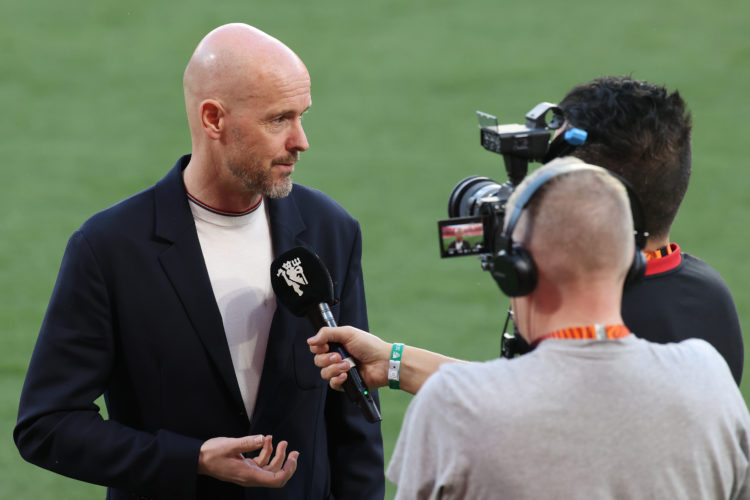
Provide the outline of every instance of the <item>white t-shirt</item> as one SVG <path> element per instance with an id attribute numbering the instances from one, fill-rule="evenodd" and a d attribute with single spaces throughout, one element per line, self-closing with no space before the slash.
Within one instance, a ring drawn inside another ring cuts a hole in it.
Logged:
<path id="1" fill-rule="evenodd" d="M 190 206 L 193 214 L 202 251 L 215 297 L 221 314 L 230 351 L 241 394 L 249 417 L 254 408 L 263 367 L 271 323 L 276 309 L 276 300 L 271 286 L 270 271 L 273 255 L 268 215 L 263 201 L 251 212 L 240 215 L 226 215 L 210 209 L 190 198 Z"/>

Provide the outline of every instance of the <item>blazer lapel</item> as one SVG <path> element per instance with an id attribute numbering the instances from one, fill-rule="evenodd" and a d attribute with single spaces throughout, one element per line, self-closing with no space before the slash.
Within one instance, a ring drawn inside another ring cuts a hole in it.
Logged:
<path id="1" fill-rule="evenodd" d="M 291 373 L 292 349 L 299 321 L 281 304 L 277 303 L 277 307 L 271 326 L 255 410 L 251 420 L 251 433 L 254 426 L 263 419 L 264 415 L 277 413 L 274 409 L 279 407 L 279 397 L 277 389 L 284 375 Z M 267 199 L 270 220 L 273 248 L 275 258 L 296 246 L 306 245 L 300 237 L 306 227 L 293 194 L 281 199 Z"/>
<path id="2" fill-rule="evenodd" d="M 236 378 L 221 316 L 214 296 L 182 180 L 182 171 L 189 161 L 189 155 L 182 158 L 168 174 L 155 186 L 155 201 L 156 235 L 172 243 L 159 257 L 162 267 L 169 278 L 208 354 L 239 408 L 244 411 L 244 405 Z"/>

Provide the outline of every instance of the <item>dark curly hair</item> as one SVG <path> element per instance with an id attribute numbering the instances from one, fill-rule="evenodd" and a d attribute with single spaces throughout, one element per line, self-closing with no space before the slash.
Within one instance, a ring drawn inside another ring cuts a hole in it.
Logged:
<path id="1" fill-rule="evenodd" d="M 646 215 L 647 229 L 651 237 L 661 238 L 667 236 L 687 189 L 691 170 L 691 140 L 692 118 L 678 91 L 670 93 L 664 87 L 626 77 L 604 76 L 574 87 L 559 104 L 564 111 L 569 123 L 588 132 L 586 143 L 575 150 L 572 154 L 586 162 L 606 168 L 618 174 L 629 182 L 642 203 Z"/>

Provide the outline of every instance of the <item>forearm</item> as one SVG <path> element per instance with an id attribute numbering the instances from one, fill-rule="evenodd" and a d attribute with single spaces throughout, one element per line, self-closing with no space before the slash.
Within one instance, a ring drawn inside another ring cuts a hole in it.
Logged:
<path id="1" fill-rule="evenodd" d="M 14 433 L 14 439 L 22 456 L 30 462 L 63 475 L 144 495 L 190 499 L 194 497 L 198 455 L 202 440 L 165 430 L 148 429 L 137 418 L 146 407 L 147 403 L 119 405 L 128 409 L 126 418 L 120 418 L 110 407 L 109 420 L 103 419 L 94 400 L 115 386 L 120 385 L 130 374 L 119 365 L 107 281 L 84 234 L 79 231 L 71 237 L 29 367 L 19 403 L 18 421 Z"/>
<path id="2" fill-rule="evenodd" d="M 16 427 L 14 436 L 21 455 L 29 462 L 54 472 L 83 481 L 148 496 L 191 499 L 195 497 L 198 456 L 201 440 L 187 437 L 167 431 L 158 431 L 154 434 L 135 430 L 112 420 L 103 420 L 98 416 L 85 411 L 50 412 L 42 417 L 25 419 Z"/>
<path id="3" fill-rule="evenodd" d="M 455 358 L 448 357 L 438 353 L 419 348 L 406 345 L 403 351 L 400 368 L 400 389 L 412 394 L 416 394 L 430 375 L 436 372 L 442 364 L 453 362 L 466 362 Z"/>
<path id="4" fill-rule="evenodd" d="M 389 386 L 390 359 L 393 351 L 393 344 L 386 342 L 374 335 L 350 326 L 332 328 L 323 328 L 313 337 L 308 340 L 311 350 L 315 355 L 315 364 L 321 368 L 321 377 L 330 381 L 333 388 L 340 390 L 351 366 L 349 361 L 342 361 L 340 354 L 330 352 L 329 342 L 340 342 L 356 361 L 358 372 L 370 389 Z M 393 361 L 399 361 L 398 377 L 400 389 L 415 395 L 430 375 L 436 372 L 443 363 L 464 361 L 437 353 L 411 346 L 405 346 L 401 355 Z"/>

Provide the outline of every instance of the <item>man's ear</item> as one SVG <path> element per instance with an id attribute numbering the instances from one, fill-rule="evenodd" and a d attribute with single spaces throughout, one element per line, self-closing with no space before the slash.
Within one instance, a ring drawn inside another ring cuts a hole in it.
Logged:
<path id="1" fill-rule="evenodd" d="M 225 113 L 222 104 L 218 101 L 212 99 L 208 99 L 201 102 L 200 107 L 201 126 L 204 132 L 212 139 L 218 140 L 221 136 L 224 128 L 224 121 Z"/>

